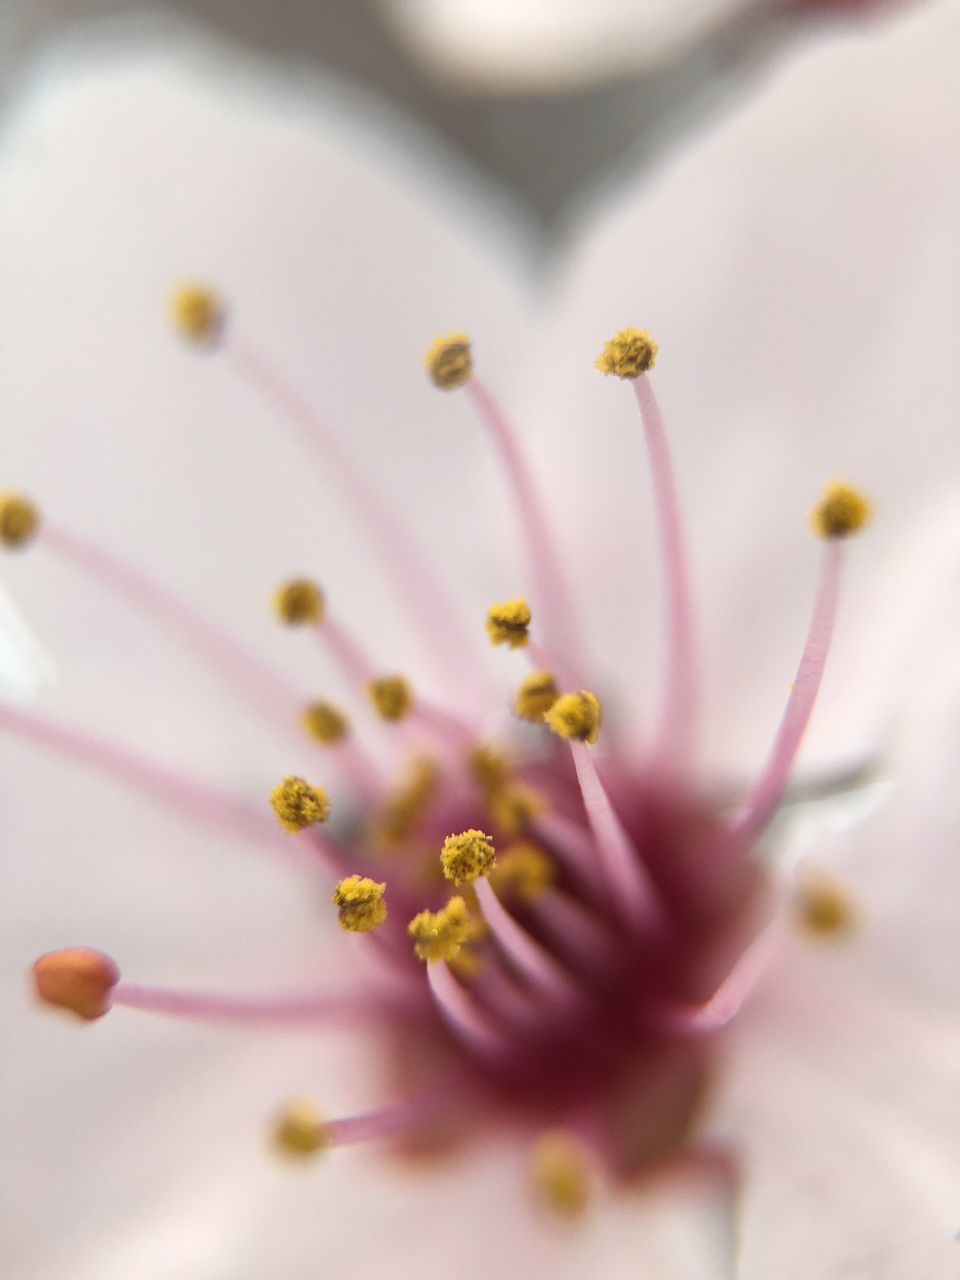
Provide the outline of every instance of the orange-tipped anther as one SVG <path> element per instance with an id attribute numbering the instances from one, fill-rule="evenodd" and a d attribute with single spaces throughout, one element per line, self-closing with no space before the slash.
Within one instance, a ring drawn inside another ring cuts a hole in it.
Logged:
<path id="1" fill-rule="evenodd" d="M 41 1001 L 49 1005 L 67 1010 L 83 1020 L 91 1021 L 101 1018 L 109 1011 L 111 993 L 121 977 L 119 968 L 109 956 L 90 948 L 78 947 L 65 949 L 44 954 L 33 965 L 33 977 L 36 994 Z"/>

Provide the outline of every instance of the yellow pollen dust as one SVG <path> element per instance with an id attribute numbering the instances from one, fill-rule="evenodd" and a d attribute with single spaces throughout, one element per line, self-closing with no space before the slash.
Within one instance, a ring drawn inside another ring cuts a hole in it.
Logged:
<path id="1" fill-rule="evenodd" d="M 849 935 L 856 926 L 856 911 L 848 890 L 840 882 L 824 873 L 810 871 L 802 874 L 795 887 L 794 910 L 797 922 L 805 932 L 819 938 L 835 940 Z"/>
<path id="2" fill-rule="evenodd" d="M 282 622 L 287 625 L 320 624 L 324 615 L 324 601 L 322 592 L 316 583 L 308 579 L 292 579 L 278 586 L 274 594 L 273 601 L 275 611 Z"/>
<path id="3" fill-rule="evenodd" d="M 65 1010 L 86 1021 L 98 1020 L 110 1010 L 110 995 L 120 978 L 119 968 L 111 958 L 91 948 L 75 947 L 44 954 L 34 963 L 32 971 L 35 993 L 42 1002 Z"/>
<path id="4" fill-rule="evenodd" d="M 585 742 L 592 746 L 597 741 L 601 725 L 601 707 L 598 698 L 591 692 L 584 690 L 576 693 L 568 693 L 561 695 L 544 717 L 545 722 L 558 735 L 565 738 Z"/>
<path id="5" fill-rule="evenodd" d="M 322 788 L 312 786 L 302 778 L 287 775 L 271 791 L 270 802 L 281 826 L 291 832 L 299 832 L 312 825 L 326 821 L 329 815 L 330 807 L 328 796 Z"/>
<path id="6" fill-rule="evenodd" d="M 330 1136 L 323 1116 L 308 1099 L 294 1099 L 286 1105 L 275 1119 L 272 1135 L 274 1147 L 284 1155 L 302 1159 L 316 1154 L 330 1145 Z"/>
<path id="7" fill-rule="evenodd" d="M 21 495 L 13 493 L 0 493 L 0 544 L 8 548 L 19 548 L 27 544 L 33 538 L 39 523 L 39 512 L 31 502 Z"/>
<path id="8" fill-rule="evenodd" d="M 659 349 L 648 333 L 634 328 L 624 328 L 615 333 L 613 337 L 605 343 L 603 350 L 595 362 L 595 367 L 605 375 L 613 375 L 630 380 L 638 378 L 654 366 Z"/>
<path id="9" fill-rule="evenodd" d="M 490 607 L 487 614 L 486 629 L 493 646 L 507 644 L 511 649 L 525 647 L 529 640 L 529 629 L 531 622 L 531 612 L 525 598 L 515 598 Z"/>
<path id="10" fill-rule="evenodd" d="M 177 289 L 172 296 L 170 306 L 170 317 L 173 327 L 183 338 L 196 343 L 210 343 L 218 334 L 222 326 L 224 314 L 221 300 L 210 288 L 196 283 L 188 283 Z"/>
<path id="11" fill-rule="evenodd" d="M 555 678 L 550 672 L 537 670 L 533 672 L 522 681 L 516 694 L 514 704 L 515 713 L 521 718 L 533 722 L 540 722 L 556 702 L 560 695 Z"/>
<path id="12" fill-rule="evenodd" d="M 470 339 L 465 333 L 456 332 L 434 339 L 425 355 L 425 364 L 432 382 L 440 389 L 455 389 L 468 381 L 472 374 L 472 360 Z"/>
<path id="13" fill-rule="evenodd" d="M 587 1207 L 590 1189 L 590 1170 L 586 1153 L 582 1145 L 564 1130 L 553 1130 L 542 1135 L 531 1151 L 528 1164 L 530 1183 L 537 1200 L 547 1209 L 560 1217 L 573 1218 L 580 1216 Z"/>
<path id="14" fill-rule="evenodd" d="M 315 740 L 325 745 L 335 745 L 345 738 L 349 730 L 349 722 L 343 713 L 330 702 L 319 700 L 308 705 L 302 715 L 302 723 L 308 734 Z"/>
<path id="15" fill-rule="evenodd" d="M 338 883 L 330 900 L 337 906 L 340 927 L 349 932 L 369 932 L 379 927 L 387 919 L 387 909 L 385 901 L 386 883 L 357 875 L 351 875 Z"/>
<path id="16" fill-rule="evenodd" d="M 864 527 L 872 515 L 872 508 L 868 499 L 854 487 L 841 480 L 835 479 L 828 481 L 821 499 L 810 511 L 810 523 L 815 535 L 825 539 L 835 539 L 849 536 Z"/>
<path id="17" fill-rule="evenodd" d="M 396 722 L 405 719 L 413 709 L 413 696 L 409 682 L 402 676 L 396 675 L 374 679 L 368 685 L 368 694 L 377 713 L 385 721 Z"/>
<path id="18" fill-rule="evenodd" d="M 484 832 L 474 829 L 469 829 L 459 834 L 448 836 L 444 841 L 440 855 L 443 872 L 446 878 L 458 884 L 475 880 L 491 871 L 496 862 L 496 851 L 489 837 Z"/>
<path id="19" fill-rule="evenodd" d="M 445 907 L 435 913 L 425 909 L 411 920 L 408 926 L 408 934 L 413 938 L 415 952 L 420 959 L 429 962 L 453 960 L 465 942 L 469 941 L 470 921 L 467 906 L 463 897 L 458 896 L 449 900 Z"/>
<path id="20" fill-rule="evenodd" d="M 521 841 L 511 845 L 498 856 L 496 864 L 490 876 L 490 881 L 499 896 L 526 901 L 533 901 L 554 883 L 556 876 L 556 869 L 552 860 L 544 850 L 531 842 Z"/>

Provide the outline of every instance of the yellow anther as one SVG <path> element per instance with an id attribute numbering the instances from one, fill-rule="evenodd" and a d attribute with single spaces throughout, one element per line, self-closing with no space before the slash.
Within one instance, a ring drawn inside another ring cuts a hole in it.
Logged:
<path id="1" fill-rule="evenodd" d="M 385 901 L 386 884 L 355 874 L 339 881 L 330 900 L 337 906 L 340 926 L 347 932 L 369 932 L 379 927 L 387 919 L 387 909 Z"/>
<path id="2" fill-rule="evenodd" d="M 388 847 L 402 843 L 411 835 L 417 824 L 426 813 L 437 791 L 440 777 L 438 766 L 430 758 L 422 757 L 414 760 L 409 769 L 408 778 L 384 803 L 373 824 L 372 830 L 373 838 L 379 843 Z"/>
<path id="3" fill-rule="evenodd" d="M 221 300 L 210 288 L 196 283 L 188 283 L 176 290 L 171 299 L 170 316 L 174 329 L 187 340 L 198 343 L 208 343 L 219 335 L 223 322 L 224 314 Z"/>
<path id="4" fill-rule="evenodd" d="M 523 680 L 515 696 L 514 709 L 519 718 L 538 723 L 554 705 L 560 695 L 554 676 L 548 671 L 534 671 Z"/>
<path id="5" fill-rule="evenodd" d="M 468 943 L 464 943 L 455 955 L 448 960 L 449 967 L 458 977 L 464 980 L 469 980 L 476 976 L 482 969 L 485 961 L 484 956 Z"/>
<path id="6" fill-rule="evenodd" d="M 498 856 L 496 865 L 490 876 L 490 881 L 500 896 L 527 901 L 532 901 L 553 884 L 556 878 L 556 867 L 547 853 L 540 847 L 530 842 L 522 841 L 511 845 Z"/>
<path id="7" fill-rule="evenodd" d="M 376 678 L 368 684 L 368 693 L 376 711 L 383 719 L 391 722 L 400 721 L 407 717 L 413 709 L 413 695 L 408 681 L 401 675 Z"/>
<path id="8" fill-rule="evenodd" d="M 856 926 L 856 912 L 849 892 L 839 881 L 821 872 L 808 871 L 801 875 L 795 888 L 794 909 L 798 923 L 807 932 L 818 937 L 835 939 L 849 935 Z"/>
<path id="9" fill-rule="evenodd" d="M 435 913 L 425 909 L 411 920 L 408 926 L 408 934 L 413 938 L 415 952 L 420 959 L 430 962 L 449 961 L 455 957 L 469 937 L 470 923 L 468 910 L 463 897 L 458 896 L 449 900 L 445 907 Z"/>
<path id="10" fill-rule="evenodd" d="M 35 506 L 23 496 L 15 493 L 0 493 L 0 544 L 8 548 L 18 548 L 27 544 L 35 534 L 39 523 L 39 514 Z"/>
<path id="11" fill-rule="evenodd" d="M 532 788 L 520 782 L 491 792 L 488 798 L 491 815 L 496 826 L 506 833 L 512 835 L 520 832 L 537 816 L 545 811 L 547 805 L 543 797 Z"/>
<path id="12" fill-rule="evenodd" d="M 308 1099 L 294 1099 L 286 1105 L 275 1119 L 272 1136 L 275 1148 L 284 1155 L 300 1158 L 313 1156 L 330 1145 L 330 1136 L 323 1116 Z"/>
<path id="13" fill-rule="evenodd" d="M 860 530 L 870 519 L 872 512 L 871 504 L 857 489 L 841 480 L 829 480 L 819 502 L 810 511 L 810 522 L 814 533 L 825 539 L 843 538 Z"/>
<path id="14" fill-rule="evenodd" d="M 328 796 L 322 788 L 312 786 L 302 778 L 288 775 L 271 790 L 270 802 L 282 827 L 292 832 L 299 832 L 312 825 L 326 821 L 329 815 L 330 807 Z"/>
<path id="15" fill-rule="evenodd" d="M 111 992 L 120 979 L 120 972 L 113 959 L 100 952 L 89 948 L 75 947 L 44 954 L 34 963 L 32 973 L 36 995 L 43 1003 L 69 1011 L 83 1020 L 94 1021 L 109 1012 Z"/>
<path id="16" fill-rule="evenodd" d="M 469 829 L 459 834 L 448 836 L 444 841 L 441 853 L 441 863 L 445 877 L 457 884 L 487 875 L 496 863 L 496 851 L 489 837 L 484 832 L 474 829 Z"/>
<path id="17" fill-rule="evenodd" d="M 310 579 L 292 579 L 280 585 L 275 592 L 273 598 L 274 607 L 281 621 L 287 625 L 318 624 L 322 622 L 324 614 L 324 598 L 319 586 Z"/>
<path id="18" fill-rule="evenodd" d="M 601 709 L 599 699 L 591 692 L 584 690 L 577 693 L 562 694 L 543 718 L 551 729 L 561 737 L 586 742 L 591 745 L 596 743 L 601 725 Z"/>
<path id="19" fill-rule="evenodd" d="M 605 343 L 603 350 L 595 362 L 595 367 L 605 375 L 615 375 L 623 379 L 636 379 L 654 367 L 659 348 L 647 332 L 632 328 L 626 328 L 619 331 Z"/>
<path id="20" fill-rule="evenodd" d="M 490 607 L 487 614 L 486 628 L 492 644 L 497 645 L 506 644 L 511 648 L 518 648 L 526 646 L 529 640 L 529 629 L 531 622 L 531 612 L 525 598 L 515 598 Z"/>
<path id="21" fill-rule="evenodd" d="M 554 1130 L 543 1134 L 532 1149 L 528 1166 L 531 1185 L 537 1199 L 545 1208 L 562 1217 L 571 1218 L 579 1216 L 586 1209 L 590 1188 L 590 1167 L 585 1148 L 573 1137 L 563 1130 Z"/>
<path id="22" fill-rule="evenodd" d="M 425 355 L 425 363 L 431 379 L 438 388 L 445 389 L 453 389 L 462 385 L 470 379 L 472 372 L 472 360 L 470 338 L 465 333 L 455 332 L 434 340 Z"/>
<path id="23" fill-rule="evenodd" d="M 336 745 L 345 738 L 349 729 L 348 721 L 342 712 L 332 704 L 322 699 L 308 705 L 302 715 L 302 722 L 309 735 L 317 741 L 325 745 Z"/>
<path id="24" fill-rule="evenodd" d="M 496 791 L 508 783 L 512 774 L 511 762 L 503 752 L 492 746 L 484 744 L 473 748 L 468 757 L 468 764 L 471 774 L 484 791 Z"/>

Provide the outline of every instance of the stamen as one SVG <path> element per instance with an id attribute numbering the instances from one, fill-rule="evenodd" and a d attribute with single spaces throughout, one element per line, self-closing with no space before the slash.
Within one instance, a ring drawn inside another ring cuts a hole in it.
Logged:
<path id="1" fill-rule="evenodd" d="M 842 561 L 842 540 L 833 538 L 825 543 L 821 560 L 820 575 L 804 648 L 779 729 L 766 766 L 745 805 L 743 814 L 723 843 L 731 852 L 741 850 L 752 842 L 769 821 L 782 799 L 793 763 L 810 719 L 823 676 L 835 623 Z"/>
<path id="2" fill-rule="evenodd" d="M 458 885 L 464 882 L 473 882 L 487 875 L 496 863 L 496 852 L 489 836 L 477 829 L 470 829 L 457 835 L 448 836 L 444 841 L 440 856 L 444 876 Z"/>
<path id="3" fill-rule="evenodd" d="M 207 286 L 195 283 L 188 283 L 177 289 L 172 297 L 170 307 L 170 319 L 175 330 L 186 340 L 201 345 L 208 345 L 219 336 L 223 325 L 224 315 L 222 303 L 215 293 Z"/>
<path id="4" fill-rule="evenodd" d="M 605 345 L 594 366 L 606 376 L 614 375 L 622 379 L 635 380 L 653 368 L 659 348 L 647 332 L 628 327 L 618 331 Z"/>
<path id="5" fill-rule="evenodd" d="M 281 1153 L 298 1159 L 313 1156 L 330 1146 L 330 1138 L 327 1125 L 322 1115 L 309 1100 L 300 1098 L 293 1100 L 285 1106 L 276 1119 L 273 1130 L 273 1143 Z"/>
<path id="6" fill-rule="evenodd" d="M 601 706 L 598 698 L 590 691 L 582 690 L 577 693 L 562 694 L 543 717 L 548 726 L 558 735 L 568 740 L 593 745 L 597 742 L 601 725 Z"/>
<path id="7" fill-rule="evenodd" d="M 34 713 L 8 705 L 0 705 L 0 729 L 12 732 L 84 767 L 93 769 L 120 784 L 135 790 L 154 802 L 248 841 L 277 847 L 282 839 L 260 811 L 228 793 L 195 781 L 132 751 L 49 722 Z M 299 847 L 321 857 L 335 869 L 343 863 L 340 851 L 318 831 L 311 831 L 307 844 Z"/>
<path id="8" fill-rule="evenodd" d="M 848 936 L 856 927 L 856 911 L 849 890 L 837 879 L 821 871 L 814 871 L 807 869 L 800 874 L 796 883 L 793 906 L 796 919 L 803 930 L 812 936 L 834 940 Z"/>
<path id="9" fill-rule="evenodd" d="M 827 483 L 822 499 L 811 509 L 810 520 L 812 529 L 819 536 L 826 539 L 833 539 L 847 537 L 863 528 L 872 515 L 872 508 L 865 496 L 852 486 L 842 480 L 832 480 Z"/>
<path id="10" fill-rule="evenodd" d="M 39 522 L 39 513 L 36 507 L 27 499 L 18 493 L 0 493 L 0 545 L 11 549 L 20 548 L 28 544 L 35 535 Z"/>
<path id="11" fill-rule="evenodd" d="M 478 1007 L 470 995 L 460 984 L 444 962 L 427 965 L 427 977 L 431 992 L 439 1012 L 453 1032 L 471 1048 L 485 1057 L 500 1057 L 509 1051 L 509 1045 L 502 1032 Z"/>
<path id="12" fill-rule="evenodd" d="M 420 631 L 421 638 L 434 666 L 452 688 L 462 689 L 478 672 L 462 623 L 448 596 L 434 575 L 429 563 L 365 470 L 357 465 L 334 433 L 329 430 L 313 406 L 271 366 L 265 357 L 236 334 L 228 330 L 222 348 L 237 372 L 287 419 L 306 447 L 318 458 L 330 487 L 342 495 L 344 506 L 365 529 L 387 570 L 386 575 L 404 609 Z"/>
<path id="13" fill-rule="evenodd" d="M 120 978 L 119 968 L 112 959 L 103 953 L 89 948 L 76 947 L 47 953 L 39 957 L 32 968 L 36 995 L 42 1002 L 65 1010 L 86 1021 L 94 1021 L 106 1015 L 112 1005 L 112 995 Z"/>
<path id="14" fill-rule="evenodd" d="M 461 332 L 456 332 L 443 337 L 439 337 L 434 340 L 425 355 L 425 364 L 431 379 L 438 388 L 448 390 L 461 386 L 469 380 L 472 374 L 472 357 L 469 337 Z"/>
<path id="15" fill-rule="evenodd" d="M 369 932 L 378 928 L 387 919 L 387 909 L 385 901 L 386 884 L 358 875 L 353 875 L 340 881 L 332 896 L 332 902 L 337 906 L 340 927 L 349 932 Z"/>
<path id="16" fill-rule="evenodd" d="M 504 954 L 521 974 L 545 997 L 566 1006 L 582 997 L 580 991 L 552 955 L 537 943 L 506 910 L 499 901 L 492 887 L 485 878 L 476 880 L 475 889 L 477 899 L 491 933 Z"/>
<path id="17" fill-rule="evenodd" d="M 541 722 L 557 701 L 560 695 L 554 675 L 550 671 L 537 670 L 528 675 L 521 683 L 515 697 L 514 706 L 515 713 L 521 718 L 533 722 Z"/>
<path id="18" fill-rule="evenodd" d="M 524 647 L 528 644 L 531 619 L 531 611 L 525 599 L 515 598 L 491 606 L 487 612 L 486 628 L 492 644 L 496 646 L 506 644 L 512 649 Z"/>
<path id="19" fill-rule="evenodd" d="M 589 825 L 594 838 L 599 863 L 613 896 L 613 906 L 632 923 L 648 925 L 659 916 L 652 887 L 645 875 L 639 856 L 612 805 L 597 771 L 586 742 L 571 741 L 570 747 Z"/>
<path id="20" fill-rule="evenodd" d="M 341 743 L 346 737 L 349 731 L 349 722 L 345 715 L 333 704 L 324 700 L 318 700 L 308 705 L 302 715 L 302 722 L 308 734 L 315 740 L 324 745 L 335 745 Z"/>
<path id="21" fill-rule="evenodd" d="M 236 643 L 232 635 L 136 568 L 70 532 L 44 522 L 37 544 L 49 549 L 72 568 L 79 570 L 100 583 L 156 622 L 165 634 L 171 635 L 192 656 L 203 662 L 258 714 L 274 723 L 286 733 L 295 732 L 299 696 L 266 666 Z"/>
<path id="22" fill-rule="evenodd" d="M 412 712 L 414 705 L 413 694 L 408 681 L 401 675 L 379 677 L 370 681 L 367 688 L 370 699 L 378 715 L 383 719 L 390 722 L 402 721 Z"/>
<path id="23" fill-rule="evenodd" d="M 437 1109 L 438 1104 L 444 1100 L 444 1091 L 435 1087 L 429 1092 L 396 1104 L 329 1121 L 326 1125 L 326 1132 L 330 1146 L 339 1147 L 387 1137 L 411 1129 Z"/>
<path id="24" fill-rule="evenodd" d="M 311 580 L 302 578 L 290 580 L 280 585 L 274 594 L 273 600 L 275 609 L 281 621 L 288 625 L 321 624 L 324 614 L 324 602 L 322 594 L 316 583 Z"/>
<path id="25" fill-rule="evenodd" d="M 348 992 L 312 991 L 257 997 L 192 991 L 121 982 L 113 989 L 112 1004 L 134 1010 L 189 1020 L 246 1024 L 270 1024 L 291 1025 L 302 1022 L 322 1022 L 343 1021 L 355 1025 L 365 1014 L 376 1019 L 395 1002 L 395 997 L 375 992 L 352 989 Z"/>
<path id="26" fill-rule="evenodd" d="M 642 376 L 634 381 L 633 388 L 643 422 L 657 514 L 667 602 L 667 640 L 668 668 L 655 763 L 661 763 L 675 773 L 689 770 L 695 744 L 698 695 L 698 682 L 695 650 L 693 613 L 687 556 L 675 480 L 662 416 L 649 379 Z"/>
<path id="27" fill-rule="evenodd" d="M 450 899 L 444 908 L 435 913 L 428 910 L 422 911 L 411 920 L 407 932 L 414 940 L 414 951 L 420 959 L 430 963 L 452 959 L 468 939 L 470 931 L 470 920 L 466 902 L 461 895 Z"/>
<path id="28" fill-rule="evenodd" d="M 419 757 L 411 762 L 408 779 L 392 794 L 387 796 L 376 815 L 372 825 L 372 836 L 377 843 L 389 847 L 400 844 L 410 837 L 418 824 L 427 812 L 438 791 L 440 775 L 437 765 L 429 758 Z"/>
<path id="29" fill-rule="evenodd" d="M 290 832 L 297 833 L 313 825 L 325 822 L 329 816 L 330 804 L 328 796 L 322 788 L 313 786 L 300 777 L 287 775 L 271 791 L 270 802 L 281 826 Z"/>
<path id="30" fill-rule="evenodd" d="M 488 797 L 490 813 L 496 826 L 508 835 L 516 835 L 526 830 L 534 819 L 544 812 L 547 807 L 547 802 L 541 794 L 532 788 L 522 783 L 514 783 L 491 792 Z"/>
<path id="31" fill-rule="evenodd" d="M 553 1130 L 542 1135 L 531 1152 L 528 1168 L 532 1190 L 540 1203 L 554 1214 L 569 1219 L 581 1216 L 587 1207 L 591 1182 L 588 1156 L 583 1146 L 565 1130 Z"/>
<path id="32" fill-rule="evenodd" d="M 458 333 L 436 341 L 427 353 L 428 366 L 436 384 L 447 389 L 464 384 L 497 449 L 515 500 L 517 512 L 523 528 L 537 591 L 538 610 L 546 620 L 546 631 L 555 645 L 563 645 L 565 655 L 578 650 L 575 634 L 577 617 L 562 565 L 536 485 L 510 423 L 492 394 L 473 374 L 469 340 L 466 334 Z M 440 365 L 444 381 L 438 381 L 434 370 Z M 445 373 L 448 368 L 457 371 L 451 380 Z"/>
<path id="33" fill-rule="evenodd" d="M 495 864 L 489 873 L 489 879 L 499 896 L 528 903 L 540 897 L 556 880 L 556 867 L 547 853 L 539 846 L 528 841 L 521 841 L 511 845 L 499 855 Z"/>

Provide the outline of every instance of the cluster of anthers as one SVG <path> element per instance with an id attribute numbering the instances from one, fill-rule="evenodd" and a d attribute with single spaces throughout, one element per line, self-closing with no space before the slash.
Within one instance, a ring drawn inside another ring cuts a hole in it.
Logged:
<path id="1" fill-rule="evenodd" d="M 812 529 L 826 542 L 809 631 L 769 760 L 736 809 L 719 807 L 697 782 L 694 765 L 697 703 L 691 602 L 681 524 L 663 422 L 649 380 L 658 349 L 646 333 L 626 328 L 606 344 L 596 366 L 633 384 L 647 447 L 665 582 L 668 663 L 659 727 L 640 761 L 604 737 L 600 696 L 585 683 L 573 601 L 536 486 L 513 427 L 473 370 L 470 341 L 459 333 L 435 340 L 425 356 L 435 386 L 467 391 L 501 460 L 524 534 L 540 634 L 524 597 L 490 606 L 485 625 L 491 643 L 523 651 L 531 666 L 512 699 L 515 718 L 536 726 L 519 752 L 483 741 L 460 711 L 430 704 L 403 675 L 382 671 L 328 607 L 317 583 L 299 578 L 279 586 L 273 604 L 283 624 L 313 629 L 352 688 L 366 691 L 370 714 L 408 757 L 402 783 L 392 783 L 354 734 L 346 713 L 326 699 L 307 704 L 213 622 L 119 556 L 48 522 L 20 495 L 0 497 L 0 540 L 10 548 L 34 541 L 142 609 L 266 715 L 313 739 L 356 798 L 350 822 L 340 826 L 325 788 L 298 776 L 283 777 L 268 797 L 280 828 L 295 834 L 328 882 L 340 928 L 362 937 L 372 975 L 348 989 L 249 998 L 134 986 L 107 955 L 85 947 L 50 952 L 33 965 L 39 998 L 91 1021 L 117 1005 L 187 1017 L 245 1020 L 347 1020 L 387 1037 L 391 1101 L 367 1113 L 328 1120 L 306 1100 L 289 1104 L 275 1127 L 279 1146 L 296 1155 L 390 1134 L 420 1144 L 449 1142 L 490 1117 L 508 1120 L 529 1141 L 531 1182 L 545 1202 L 565 1214 L 582 1209 L 595 1171 L 623 1179 L 658 1162 L 686 1141 L 701 1111 L 719 1035 L 756 982 L 771 918 L 770 879 L 752 852 L 780 802 L 819 687 L 835 616 L 843 543 L 868 517 L 867 502 L 846 483 L 831 482 L 812 512 Z M 323 458 L 378 546 L 437 663 L 471 670 L 459 624 L 403 527 L 307 401 L 225 323 L 222 305 L 210 289 L 190 285 L 174 297 L 173 320 L 181 336 L 219 353 Z M 99 738 L 69 730 L 31 710 L 0 707 L 0 726 L 240 838 L 274 844 L 280 836 L 268 813 Z M 805 915 L 814 929 L 840 931 L 848 919 L 842 895 L 823 884 L 806 890 Z"/>

